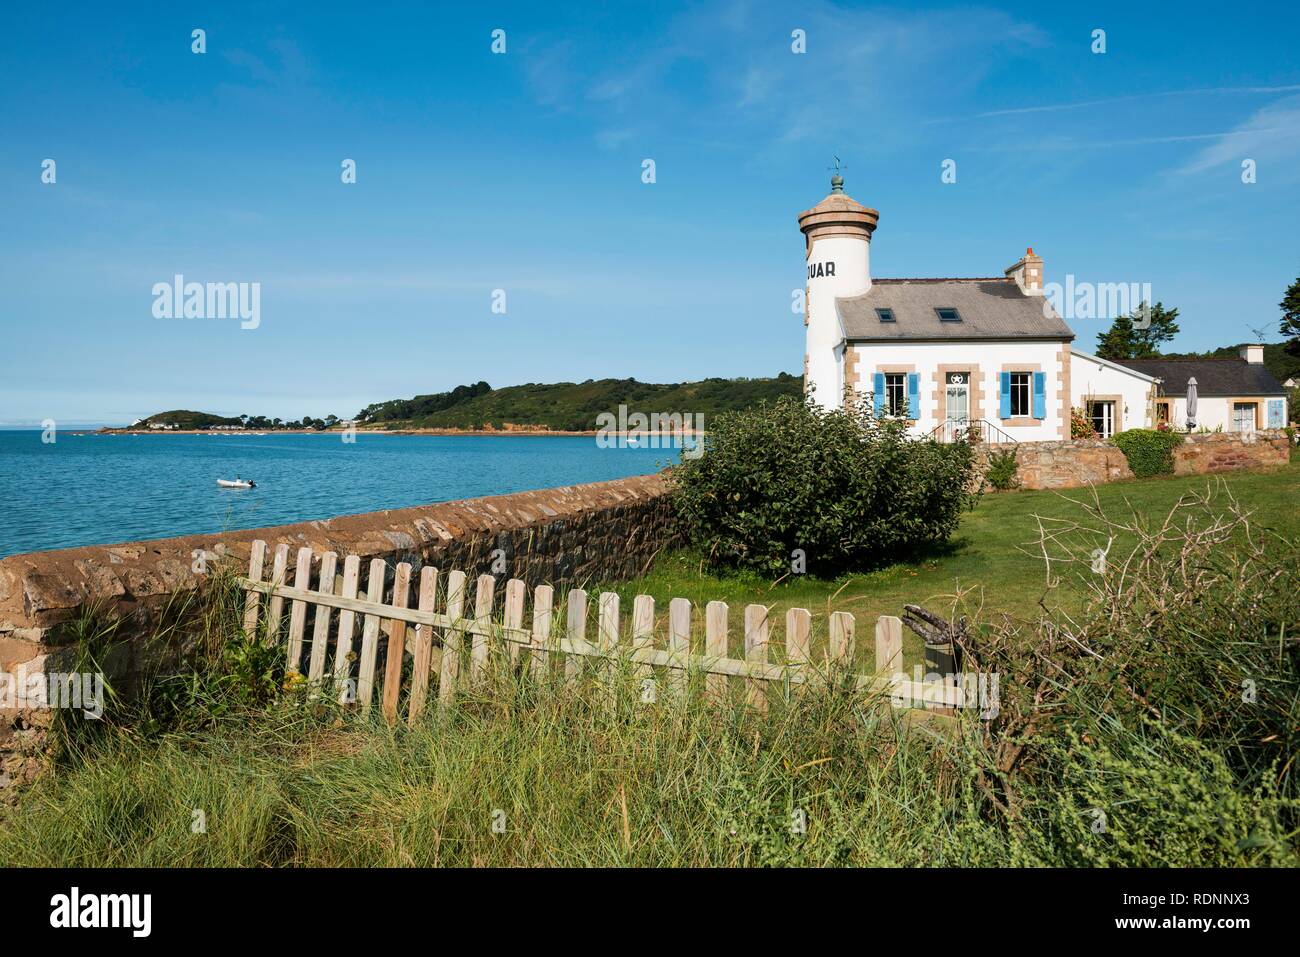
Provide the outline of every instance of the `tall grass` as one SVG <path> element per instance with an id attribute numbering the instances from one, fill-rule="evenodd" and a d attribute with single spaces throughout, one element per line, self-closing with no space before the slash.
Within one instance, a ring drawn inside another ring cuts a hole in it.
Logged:
<path id="1" fill-rule="evenodd" d="M 1094 576 L 1086 558 L 1112 519 L 1093 513 L 1043 534 L 1052 575 L 1080 571 L 1096 593 L 1085 616 L 987 624 L 966 642 L 969 666 L 1001 675 L 1002 709 L 994 722 L 963 714 L 948 734 L 906 723 L 887 700 L 833 683 L 774 698 L 766 717 L 730 703 L 645 701 L 638 677 L 628 668 L 539 684 L 506 670 L 448 708 L 430 708 L 416 728 L 393 728 L 284 688 L 282 654 L 238 633 L 238 595 L 217 586 L 205 600 L 206 625 L 186 641 L 190 656 L 182 675 L 158 678 L 95 733 L 69 734 L 61 766 L 29 790 L 0 827 L 0 862 L 22 865 L 252 866 L 256 865 L 597 866 L 1296 865 L 1297 796 L 1293 760 L 1300 693 L 1295 635 L 1300 608 L 1295 544 L 1256 535 L 1230 499 L 1208 496 L 1179 502 L 1166 517 L 1125 519 L 1136 545 Z"/>

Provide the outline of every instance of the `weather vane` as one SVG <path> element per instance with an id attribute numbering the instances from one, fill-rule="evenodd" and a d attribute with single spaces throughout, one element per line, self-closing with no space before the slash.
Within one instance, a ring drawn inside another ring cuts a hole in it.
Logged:
<path id="1" fill-rule="evenodd" d="M 834 173 L 831 179 L 832 189 L 833 192 L 843 192 L 843 181 L 842 170 L 848 168 L 842 164 L 837 154 L 833 156 L 835 163 L 833 167 L 826 168 Z"/>

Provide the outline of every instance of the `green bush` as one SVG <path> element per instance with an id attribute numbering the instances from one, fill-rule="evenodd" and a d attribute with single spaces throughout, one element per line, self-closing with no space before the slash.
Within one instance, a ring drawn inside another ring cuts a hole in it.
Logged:
<path id="1" fill-rule="evenodd" d="M 985 473 L 986 480 L 995 488 L 999 490 L 1009 490 L 1018 484 L 1017 479 L 1018 463 L 1016 450 L 1012 449 L 995 451 L 991 453 L 988 467 Z"/>
<path id="2" fill-rule="evenodd" d="M 893 563 L 924 547 L 945 541 L 956 530 L 962 511 L 973 505 L 973 449 L 965 442 L 945 444 L 907 439 L 904 423 L 874 419 L 869 411 L 825 411 L 796 398 L 783 398 L 748 410 L 719 415 L 710 428 L 707 453 L 674 469 L 676 511 L 687 538 L 715 565 L 747 567 L 777 574 L 788 572 L 793 557 L 804 557 L 808 571 L 827 576 L 852 567 Z"/>
<path id="3" fill-rule="evenodd" d="M 1172 474 L 1174 470 L 1173 450 L 1183 443 L 1183 437 L 1180 433 L 1147 429 L 1131 429 L 1114 435 L 1112 441 L 1124 454 L 1131 470 L 1138 479 L 1163 474 Z"/>

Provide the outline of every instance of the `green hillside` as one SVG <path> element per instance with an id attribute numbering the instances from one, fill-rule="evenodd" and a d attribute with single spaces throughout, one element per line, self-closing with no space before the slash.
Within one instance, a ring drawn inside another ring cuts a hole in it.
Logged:
<path id="1" fill-rule="evenodd" d="M 588 380 L 582 383 L 526 384 L 493 390 L 485 381 L 443 393 L 373 404 L 357 414 L 360 424 L 390 428 L 503 428 L 506 424 L 532 426 L 567 431 L 587 431 L 597 429 L 597 416 L 603 413 L 617 414 L 621 404 L 631 413 L 702 414 L 706 420 L 722 411 L 749 408 L 763 399 L 802 394 L 802 379 L 783 372 L 774 378 L 705 379 L 701 381 L 673 384 L 642 383 L 635 379 Z"/>
<path id="2" fill-rule="evenodd" d="M 153 423 L 162 425 L 169 424 L 180 430 L 201 430 L 221 425 L 240 426 L 241 420 L 236 417 L 225 417 L 209 413 L 187 410 L 173 410 L 154 414 L 141 421 L 137 427 L 146 427 Z"/>

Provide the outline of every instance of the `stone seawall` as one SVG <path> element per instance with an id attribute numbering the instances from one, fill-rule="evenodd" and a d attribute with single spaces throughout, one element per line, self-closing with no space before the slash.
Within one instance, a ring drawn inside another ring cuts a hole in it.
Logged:
<path id="1" fill-rule="evenodd" d="M 989 456 L 993 451 L 1013 448 L 1017 451 L 1019 489 L 1053 489 L 1070 488 L 1134 478 L 1123 452 L 1107 439 L 1080 439 L 1071 441 L 1026 442 L 1015 445 L 981 446 L 976 453 L 977 466 L 981 473 L 987 468 Z M 1174 470 L 1176 475 L 1210 474 L 1241 469 L 1284 465 L 1290 460 L 1287 435 L 1279 429 L 1248 433 L 1195 433 L 1185 436 L 1183 443 L 1174 449 Z"/>
<path id="2" fill-rule="evenodd" d="M 116 679 L 136 675 L 162 650 L 144 646 L 168 601 L 201 587 L 204 576 L 193 571 L 196 553 L 223 554 L 245 571 L 252 541 L 264 539 L 272 550 L 279 543 L 359 556 L 413 564 L 462 569 L 469 576 L 491 571 L 494 559 L 504 559 L 506 576 L 558 586 L 628 579 L 644 571 L 658 551 L 672 543 L 674 533 L 665 479 L 659 475 L 458 501 L 258 529 L 21 554 L 0 559 L 0 670 L 22 683 L 28 674 L 65 669 L 73 651 L 65 625 L 91 606 L 120 620 L 109 668 Z M 11 781 L 30 777 L 50 713 L 0 709 L 0 790 Z"/>

